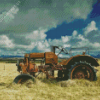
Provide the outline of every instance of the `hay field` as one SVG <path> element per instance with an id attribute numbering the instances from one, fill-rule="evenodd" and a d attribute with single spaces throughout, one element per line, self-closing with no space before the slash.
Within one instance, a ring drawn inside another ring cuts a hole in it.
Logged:
<path id="1" fill-rule="evenodd" d="M 14 78 L 18 75 L 20 74 L 17 72 L 17 68 L 15 64 L 9 63 L 0 63 L 0 100 L 100 100 L 100 67 L 98 67 L 99 71 L 97 72 L 98 80 L 94 82 L 90 82 L 86 80 L 71 80 L 59 82 L 58 83 L 53 80 L 40 79 L 36 79 L 36 83 L 35 83 L 30 80 L 24 84 L 23 85 L 17 84 L 12 83 Z M 100 60 L 99 61 L 100 63 Z"/>

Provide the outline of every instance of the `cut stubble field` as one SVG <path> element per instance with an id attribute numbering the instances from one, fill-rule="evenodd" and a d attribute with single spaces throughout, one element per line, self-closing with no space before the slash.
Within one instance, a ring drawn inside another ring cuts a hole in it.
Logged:
<path id="1" fill-rule="evenodd" d="M 13 81 L 16 76 L 20 74 L 17 72 L 17 68 L 15 63 L 0 63 L 0 100 L 100 100 L 100 65 L 97 69 L 99 70 L 97 73 L 97 77 L 98 77 L 97 81 L 92 82 L 85 80 L 72 80 L 57 82 L 54 80 L 48 80 L 44 78 L 42 78 L 42 75 L 38 76 L 40 77 L 36 79 L 36 82 L 33 82 L 30 80 L 27 82 L 21 85 L 19 84 L 14 84 Z M 100 59 L 99 62 L 100 64 Z"/>

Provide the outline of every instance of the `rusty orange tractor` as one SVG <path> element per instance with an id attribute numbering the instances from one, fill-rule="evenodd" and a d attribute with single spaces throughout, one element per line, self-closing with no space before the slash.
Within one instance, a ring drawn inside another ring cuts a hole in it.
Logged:
<path id="1" fill-rule="evenodd" d="M 34 81 L 34 77 L 36 77 L 42 72 L 46 74 L 46 78 L 51 78 L 59 80 L 77 79 L 86 79 L 92 81 L 93 81 L 97 80 L 96 71 L 94 67 L 100 66 L 99 65 L 96 59 L 88 55 L 87 54 L 86 56 L 84 51 L 83 54 L 74 56 L 64 60 L 59 63 L 58 62 L 58 57 L 55 53 L 55 48 L 56 48 L 60 49 L 59 48 L 58 46 L 52 46 L 52 52 L 39 53 L 35 53 L 25 54 L 24 59 L 23 61 L 19 60 L 16 65 L 17 65 L 17 69 L 21 74 L 17 76 L 14 80 L 15 83 L 22 83 L 28 80 L 29 79 L 33 79 Z M 35 63 L 36 59 L 37 60 L 41 61 L 41 65 L 37 66 Z M 64 52 L 65 54 L 69 54 L 68 53 L 63 47 L 59 53 Z M 54 77 L 54 71 L 57 70 L 58 72 L 58 73 L 57 77 Z"/>

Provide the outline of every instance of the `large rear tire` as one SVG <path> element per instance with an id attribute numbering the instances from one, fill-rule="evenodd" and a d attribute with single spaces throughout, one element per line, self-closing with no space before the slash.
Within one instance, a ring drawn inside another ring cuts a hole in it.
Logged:
<path id="1" fill-rule="evenodd" d="M 30 75 L 26 74 L 22 74 L 20 75 L 19 75 L 15 78 L 13 82 L 17 84 L 22 84 L 28 80 L 31 79 L 33 81 L 35 81 L 34 77 Z"/>
<path id="2" fill-rule="evenodd" d="M 86 79 L 92 81 L 96 81 L 97 80 L 96 71 L 94 68 L 95 67 L 90 66 L 92 65 L 86 62 L 77 62 L 73 65 L 72 65 L 70 69 L 68 69 L 68 73 L 67 76 L 68 74 L 68 79 Z"/>

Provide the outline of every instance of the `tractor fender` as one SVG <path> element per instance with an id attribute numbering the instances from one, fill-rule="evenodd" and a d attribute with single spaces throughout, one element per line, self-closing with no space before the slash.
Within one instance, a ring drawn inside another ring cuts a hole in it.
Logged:
<path id="1" fill-rule="evenodd" d="M 16 77 L 15 78 L 13 82 L 17 84 L 18 82 L 19 84 L 19 80 L 22 79 L 26 80 L 31 79 L 33 79 L 31 80 L 35 82 L 35 78 L 32 76 L 28 74 L 21 74 Z"/>
<path id="2" fill-rule="evenodd" d="M 99 64 L 96 59 L 91 56 L 87 55 L 78 55 L 74 56 L 70 58 L 67 60 L 63 60 L 60 64 L 67 66 L 75 64 L 75 62 L 78 62 L 83 61 L 89 63 L 93 66 L 97 66 L 95 67 L 99 66 Z"/>

